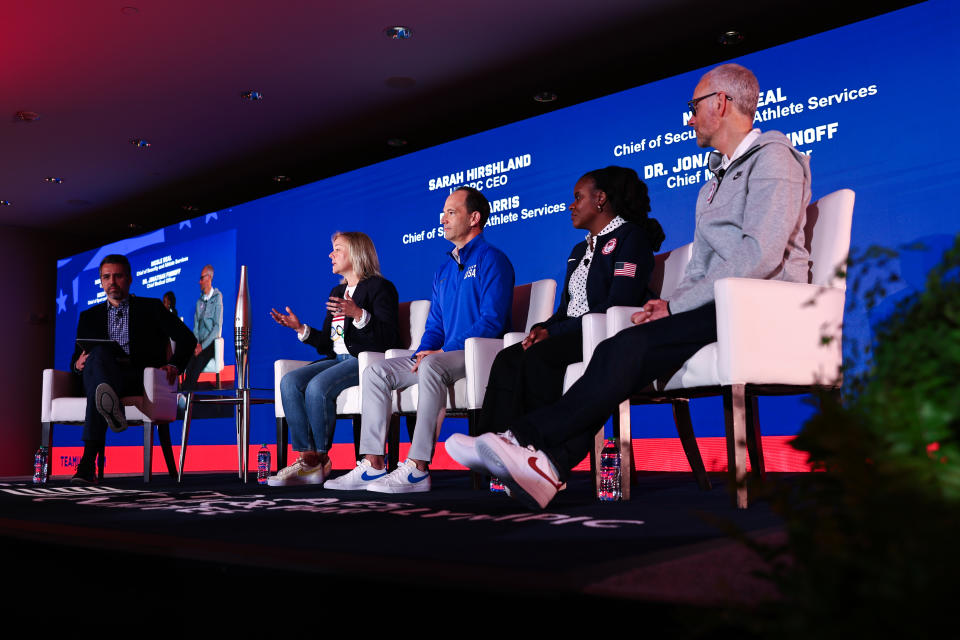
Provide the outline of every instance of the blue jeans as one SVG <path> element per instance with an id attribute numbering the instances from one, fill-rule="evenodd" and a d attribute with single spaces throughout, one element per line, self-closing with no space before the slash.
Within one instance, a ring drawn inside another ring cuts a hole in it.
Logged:
<path id="1" fill-rule="evenodd" d="M 357 358 L 347 353 L 333 358 L 312 363 L 288 373 L 282 379 L 280 384 L 282 405 L 288 423 L 291 442 L 294 450 L 299 452 L 308 451 L 327 452 L 331 446 L 336 422 L 336 401 L 339 394 L 346 389 L 359 384 L 359 364 Z"/>

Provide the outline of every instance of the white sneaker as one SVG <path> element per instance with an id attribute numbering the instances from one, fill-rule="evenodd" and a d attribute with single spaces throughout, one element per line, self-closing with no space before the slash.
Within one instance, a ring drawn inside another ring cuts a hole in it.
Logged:
<path id="1" fill-rule="evenodd" d="M 419 471 L 414 462 L 408 459 L 388 475 L 369 483 L 365 488 L 369 491 L 384 493 L 401 493 L 424 492 L 430 491 L 431 487 L 429 471 Z"/>
<path id="2" fill-rule="evenodd" d="M 311 484 L 322 484 L 329 474 L 332 466 L 332 462 L 328 459 L 326 464 L 319 464 L 315 466 L 310 466 L 305 463 L 301 457 L 297 461 L 281 470 L 275 475 L 268 478 L 268 486 L 287 486 Z"/>
<path id="3" fill-rule="evenodd" d="M 323 487 L 327 489 L 340 490 L 365 490 L 371 482 L 387 475 L 386 469 L 378 470 L 374 469 L 368 460 L 365 458 L 358 462 L 356 467 L 346 474 L 334 479 L 328 480 L 324 483 Z"/>
<path id="4" fill-rule="evenodd" d="M 477 438 L 476 448 L 487 469 L 510 489 L 510 495 L 531 508 L 545 508 L 562 486 L 547 455 L 531 446 L 523 447 L 497 434 L 488 433 Z"/>
<path id="5" fill-rule="evenodd" d="M 465 434 L 455 433 L 450 436 L 445 442 L 445 450 L 455 461 L 473 471 L 484 473 L 491 473 L 477 452 L 476 447 L 478 437 L 472 437 Z M 511 431 L 497 434 L 515 444 L 519 445 Z"/>

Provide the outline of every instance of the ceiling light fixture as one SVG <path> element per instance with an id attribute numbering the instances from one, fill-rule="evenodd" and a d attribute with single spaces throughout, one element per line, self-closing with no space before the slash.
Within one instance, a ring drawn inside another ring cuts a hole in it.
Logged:
<path id="1" fill-rule="evenodd" d="M 406 146 L 408 143 L 408 141 L 402 138 L 395 137 L 393 138 L 389 138 L 386 142 L 387 145 L 393 148 L 400 148 Z"/>
<path id="2" fill-rule="evenodd" d="M 45 183 L 54 184 L 62 184 L 63 180 L 63 179 L 58 177 L 48 176 L 43 179 Z"/>
<path id="3" fill-rule="evenodd" d="M 290 182 L 291 180 L 292 179 L 288 176 L 282 175 L 276 175 L 271 179 L 275 182 L 280 183 Z"/>
<path id="4" fill-rule="evenodd" d="M 252 101 L 258 101 L 263 99 L 263 95 L 261 92 L 253 90 L 249 90 L 241 93 L 240 96 L 243 100 Z"/>
<path id="5" fill-rule="evenodd" d="M 547 91 L 536 93 L 533 97 L 534 100 L 539 103 L 548 103 L 555 102 L 558 98 L 557 94 L 553 92 Z"/>
<path id="6" fill-rule="evenodd" d="M 384 32 L 387 38 L 393 40 L 407 40 L 411 38 L 413 33 L 411 28 L 404 26 L 393 26 L 384 29 Z"/>
<path id="7" fill-rule="evenodd" d="M 10 201 L 6 200 L 0 200 L 0 206 L 12 206 L 12 204 Z"/>
<path id="8" fill-rule="evenodd" d="M 151 145 L 151 143 L 144 139 L 138 138 L 130 138 L 129 143 L 139 148 L 149 148 Z"/>
<path id="9" fill-rule="evenodd" d="M 729 30 L 719 35 L 717 39 L 718 43 L 724 46 L 731 46 L 739 44 L 743 41 L 744 37 L 739 31 L 733 30 Z"/>
<path id="10" fill-rule="evenodd" d="M 30 122 L 38 120 L 40 116 L 38 113 L 30 111 L 17 111 L 15 114 L 15 119 L 19 121 Z"/>
<path id="11" fill-rule="evenodd" d="M 196 213 L 200 211 L 201 210 L 197 207 L 189 204 L 184 204 L 186 205 L 181 205 L 181 208 L 185 211 L 192 213 Z"/>

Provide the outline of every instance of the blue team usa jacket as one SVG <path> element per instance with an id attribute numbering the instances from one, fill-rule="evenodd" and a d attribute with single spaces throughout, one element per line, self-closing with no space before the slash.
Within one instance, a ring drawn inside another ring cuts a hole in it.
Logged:
<path id="1" fill-rule="evenodd" d="M 417 351 L 432 350 L 456 351 L 464 349 L 466 339 L 472 337 L 501 337 L 511 325 L 510 318 L 515 277 L 512 265 L 504 253 L 486 242 L 482 234 L 475 237 L 459 251 L 459 264 L 450 251 L 445 263 L 436 273 L 434 279 L 431 306 L 423 337 Z"/>

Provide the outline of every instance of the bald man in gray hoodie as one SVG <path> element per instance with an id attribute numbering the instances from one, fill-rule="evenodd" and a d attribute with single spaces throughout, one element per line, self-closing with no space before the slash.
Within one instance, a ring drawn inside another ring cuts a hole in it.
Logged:
<path id="1" fill-rule="evenodd" d="M 631 318 L 635 325 L 600 343 L 584 375 L 558 402 L 517 419 L 508 432 L 471 438 L 460 434 L 450 452 L 458 452 L 458 462 L 475 470 L 491 471 L 510 487 L 512 496 L 533 507 L 545 507 L 566 480 L 571 469 L 589 453 L 597 430 L 623 400 L 661 376 L 675 371 L 701 348 L 717 340 L 713 283 L 722 278 L 735 277 L 808 282 L 809 256 L 804 244 L 805 211 L 811 196 L 809 158 L 794 149 L 786 136 L 778 132 L 762 133 L 752 127 L 760 89 L 753 73 L 740 65 L 728 64 L 714 68 L 701 78 L 688 104 L 698 146 L 717 149 L 710 156 L 710 168 L 716 176 L 701 188 L 696 205 L 696 227 L 691 259 L 682 281 L 669 300 L 650 300 Z"/>

